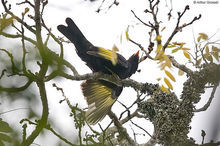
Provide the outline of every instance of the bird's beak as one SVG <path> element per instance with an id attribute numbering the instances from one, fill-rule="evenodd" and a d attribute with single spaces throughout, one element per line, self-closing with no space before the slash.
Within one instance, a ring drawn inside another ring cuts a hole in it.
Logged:
<path id="1" fill-rule="evenodd" d="M 138 57 L 139 55 L 139 51 L 136 51 L 138 52 L 133 55 L 136 56 Z"/>

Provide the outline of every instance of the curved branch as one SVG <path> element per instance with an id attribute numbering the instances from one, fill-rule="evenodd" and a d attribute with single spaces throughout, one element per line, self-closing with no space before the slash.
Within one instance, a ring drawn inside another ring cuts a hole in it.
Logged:
<path id="1" fill-rule="evenodd" d="M 11 88 L 5 88 L 0 86 L 0 91 L 11 92 L 19 92 L 24 90 L 28 88 L 33 81 L 31 80 L 29 80 L 25 85 L 20 87 L 14 88 L 15 87 Z"/>
<path id="2" fill-rule="evenodd" d="M 197 112 L 206 111 L 210 105 L 214 97 L 214 95 L 218 86 L 217 83 L 213 88 L 212 93 L 211 91 L 211 96 L 210 96 L 208 101 L 202 108 L 194 110 L 194 112 Z"/>
<path id="3" fill-rule="evenodd" d="M 43 109 L 42 112 L 42 116 L 35 129 L 27 138 L 27 139 L 23 141 L 21 145 L 24 146 L 28 146 L 33 143 L 33 142 L 35 139 L 46 125 L 47 125 L 47 121 L 49 113 L 48 106 L 47 96 L 44 82 L 42 81 L 38 81 L 37 84 L 39 88 L 40 95 Z"/>
<path id="4" fill-rule="evenodd" d="M 1 30 L 0 35 L 1 35 L 8 38 L 22 38 L 27 41 L 35 45 L 36 45 L 36 41 L 32 39 L 25 36 L 23 36 L 20 34 L 15 34 L 17 35 L 13 34 L 6 33 L 2 31 Z"/>

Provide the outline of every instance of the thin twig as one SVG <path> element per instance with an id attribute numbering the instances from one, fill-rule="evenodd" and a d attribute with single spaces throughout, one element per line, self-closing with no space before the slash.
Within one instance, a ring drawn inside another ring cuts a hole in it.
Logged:
<path id="1" fill-rule="evenodd" d="M 131 11 L 135 17 L 136 18 L 143 24 L 147 26 L 152 28 L 153 26 L 148 24 L 143 21 L 135 14 L 133 10 L 131 10 Z"/>
<path id="2" fill-rule="evenodd" d="M 143 128 L 135 123 L 131 120 L 130 120 L 132 124 L 144 131 L 146 134 L 152 138 L 153 138 L 151 134 Z"/>

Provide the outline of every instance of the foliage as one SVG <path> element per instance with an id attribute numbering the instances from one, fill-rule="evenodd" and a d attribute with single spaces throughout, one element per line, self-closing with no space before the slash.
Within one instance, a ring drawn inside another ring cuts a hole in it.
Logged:
<path id="1" fill-rule="evenodd" d="M 140 64 L 148 59 L 157 63 L 160 70 L 165 74 L 158 77 L 158 84 L 147 83 L 143 83 L 130 79 L 120 80 L 108 75 L 97 73 L 86 74 L 80 75 L 75 67 L 68 62 L 64 57 L 64 52 L 63 43 L 69 42 L 61 38 L 56 36 L 44 22 L 43 14 L 48 2 L 47 0 L 36 0 L 32 2 L 27 0 L 17 4 L 16 7 L 23 5 L 28 5 L 21 14 L 21 17 L 13 13 L 11 6 L 7 1 L 2 0 L 2 5 L 5 11 L 1 14 L 0 21 L 0 35 L 13 40 L 18 38 L 21 40 L 19 53 L 7 48 L 0 48 L 1 61 L 0 88 L 0 95 L 5 95 L 13 101 L 20 97 L 23 99 L 27 99 L 33 104 L 40 100 L 42 107 L 42 112 L 39 118 L 30 107 L 30 114 L 28 118 L 23 118 L 20 122 L 22 130 L 21 136 L 17 134 L 16 142 L 12 142 L 12 129 L 7 122 L 0 119 L 0 146 L 7 142 L 23 146 L 31 145 L 38 136 L 43 133 L 43 129 L 50 131 L 53 135 L 57 136 L 63 143 L 70 145 L 138 145 L 135 138 L 131 138 L 123 124 L 130 123 L 144 131 L 151 139 L 144 145 L 154 145 L 158 143 L 166 146 L 173 145 L 197 145 L 193 139 L 187 136 L 190 130 L 190 124 L 195 112 L 203 112 L 208 108 L 214 97 L 215 92 L 220 80 L 219 73 L 220 75 L 219 55 L 220 51 L 218 41 L 212 41 L 208 34 L 200 32 L 195 40 L 195 48 L 186 47 L 187 43 L 183 42 L 173 41 L 175 35 L 200 19 L 201 15 L 191 18 L 191 21 L 182 23 L 182 19 L 189 10 L 189 6 L 185 6 L 183 10 L 175 15 L 171 9 L 168 17 L 168 21 L 173 14 L 177 17 L 176 25 L 166 40 L 162 32 L 166 30 L 169 25 L 161 28 L 161 22 L 158 18 L 160 0 L 148 0 L 148 8 L 143 11 L 146 15 L 150 14 L 151 18 L 147 23 L 136 15 L 133 10 L 132 13 L 138 22 L 142 23 L 149 31 L 149 39 L 148 46 L 143 46 L 135 41 L 129 31 L 131 27 L 127 27 L 124 33 L 126 40 L 134 44 L 142 53 Z M 67 80 L 78 81 L 92 79 L 101 79 L 113 82 L 118 85 L 122 85 L 126 87 L 132 87 L 137 93 L 136 99 L 130 106 L 120 103 L 125 109 L 118 118 L 111 110 L 108 115 L 112 119 L 111 123 L 104 128 L 99 124 L 100 132 L 95 129 L 86 123 L 85 116 L 85 111 L 78 106 L 78 104 L 72 105 L 62 89 L 55 84 L 52 85 L 57 91 L 62 93 L 63 100 L 59 102 L 63 104 L 65 102 L 71 111 L 69 116 L 73 118 L 74 125 L 78 133 L 78 142 L 72 142 L 54 130 L 52 122 L 48 119 L 49 115 L 48 96 L 45 84 L 58 76 Z M 179 69 L 178 75 L 187 75 L 187 79 L 184 83 L 182 93 L 179 98 L 174 91 L 175 87 L 172 82 L 178 82 L 178 78 L 172 70 Z M 151 134 L 140 126 L 133 122 L 133 118 L 141 118 L 151 122 L 154 126 L 154 132 Z M 213 90 L 206 105 L 199 109 L 195 109 L 195 105 L 200 101 L 202 95 L 205 91 L 207 86 Z M 59 47 L 58 54 L 48 46 L 49 39 L 52 39 Z M 181 55 L 186 59 L 184 65 L 179 63 L 175 58 Z M 104 0 L 96 12 L 101 12 L 104 6 L 105 0 Z M 107 9 L 120 4 L 118 1 L 114 1 Z M 27 132 L 27 126 L 34 126 L 32 133 Z M 44 36 L 43 30 L 47 32 L 47 37 L 43 40 Z M 90 132 L 82 133 L 88 126 Z M 114 54 L 118 49 L 115 45 L 113 48 Z M 27 19 L 33 21 L 34 25 L 28 23 Z M 10 33 L 9 29 L 13 29 L 17 33 Z M 32 34 L 34 37 L 26 36 L 27 32 Z M 18 84 L 13 84 L 13 80 L 21 82 Z M 209 144 L 217 145 L 220 142 L 213 142 Z M 7 84 L 3 79 L 8 78 Z M 204 130 L 201 137 L 205 137 Z M 16 54 L 21 54 L 19 59 Z M 34 85 L 38 90 L 33 90 Z M 66 73 L 68 69 L 72 73 Z M 33 121 L 33 117 L 39 119 Z M 131 112 L 132 107 L 135 111 Z M 122 35 L 120 40 L 122 44 Z M 188 64 L 192 65 L 189 68 Z"/>

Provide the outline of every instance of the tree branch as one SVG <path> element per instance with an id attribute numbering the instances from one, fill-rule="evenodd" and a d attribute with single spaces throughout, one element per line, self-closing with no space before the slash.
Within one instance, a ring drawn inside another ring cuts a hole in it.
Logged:
<path id="1" fill-rule="evenodd" d="M 21 19 L 15 15 L 10 11 L 10 4 L 8 9 L 6 5 L 7 1 L 5 0 L 1 0 L 2 2 L 2 4 L 4 8 L 5 12 L 12 16 L 13 18 L 23 25 L 30 31 L 35 34 L 35 30 L 25 22 L 21 21 L 23 20 Z"/>
<path id="2" fill-rule="evenodd" d="M 42 104 L 42 108 L 43 107 L 41 119 L 39 121 L 37 126 L 27 138 L 27 139 L 22 142 L 22 145 L 27 146 L 29 146 L 36 138 L 42 130 L 47 124 L 48 117 L 49 113 L 47 97 L 44 80 L 48 67 L 47 59 L 46 58 L 45 51 L 41 35 L 41 24 L 40 5 L 40 0 L 35 0 L 35 9 L 34 7 L 35 15 L 36 31 L 35 36 L 36 34 L 37 46 L 37 47 L 39 51 L 42 58 L 42 64 L 40 65 L 40 69 L 39 73 L 37 77 L 37 81 L 36 82 L 39 89 L 40 96 Z"/>
<path id="3" fill-rule="evenodd" d="M 211 91 L 211 96 L 210 96 L 208 101 L 202 108 L 194 110 L 194 112 L 197 112 L 206 111 L 210 105 L 214 97 L 216 90 L 218 86 L 218 84 L 216 84 L 213 88 L 212 93 Z"/>
<path id="4" fill-rule="evenodd" d="M 24 86 L 18 87 L 7 88 L 3 87 L 0 86 L 0 91 L 10 92 L 10 93 L 14 92 L 18 92 L 23 91 L 28 88 L 33 81 L 31 80 L 29 80 Z"/>
<path id="5" fill-rule="evenodd" d="M 135 144 L 131 137 L 129 136 L 125 128 L 122 126 L 117 117 L 112 111 L 109 111 L 108 116 L 109 114 L 109 116 L 113 121 L 115 125 L 116 126 L 119 133 L 119 140 L 122 145 L 133 145 Z"/>
<path id="6" fill-rule="evenodd" d="M 184 65 L 179 64 L 174 58 L 175 57 L 173 57 L 169 55 L 167 55 L 171 61 L 173 65 L 174 66 L 180 69 L 188 74 L 188 75 L 192 76 L 193 75 L 193 71 L 192 70 L 188 68 Z"/>
<path id="7" fill-rule="evenodd" d="M 185 14 L 186 10 L 189 10 L 189 6 L 187 5 L 182 13 L 178 12 L 178 17 L 177 21 L 176 26 L 171 34 L 164 45 L 163 46 L 163 50 L 165 50 L 174 36 L 176 36 L 174 35 L 185 27 L 192 24 L 193 23 L 197 20 L 199 20 L 201 17 L 201 13 L 198 17 L 194 17 L 194 19 L 188 23 L 186 23 L 181 26 L 179 26 L 180 21 L 183 15 Z"/>

